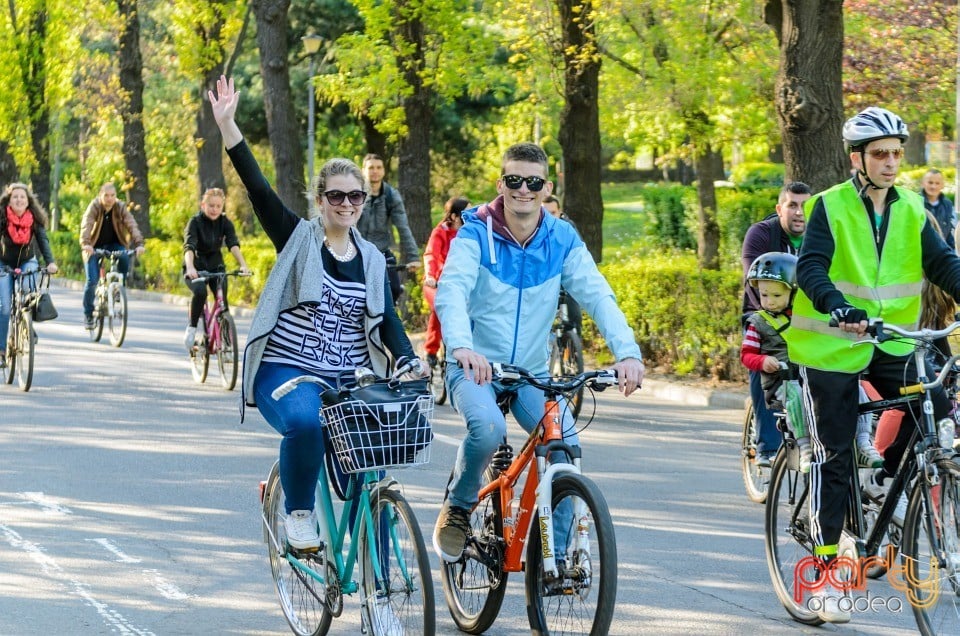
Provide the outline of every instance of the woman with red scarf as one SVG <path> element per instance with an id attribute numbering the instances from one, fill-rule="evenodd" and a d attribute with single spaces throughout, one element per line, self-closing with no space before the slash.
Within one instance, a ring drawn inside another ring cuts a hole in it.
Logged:
<path id="1" fill-rule="evenodd" d="M 14 183 L 7 186 L 0 198 L 0 264 L 26 272 L 39 270 L 37 251 L 41 254 L 45 262 L 47 272 L 52 274 L 58 271 L 46 233 L 47 216 L 42 207 L 26 184 Z M 5 357 L 13 288 L 13 276 L 3 273 L 0 277 L 0 369 L 6 365 Z"/>
<path id="2" fill-rule="evenodd" d="M 430 308 L 426 334 L 425 349 L 429 365 L 433 368 L 437 363 L 437 356 L 441 342 L 440 323 L 434 308 L 434 300 L 438 281 L 449 250 L 450 244 L 459 229 L 463 224 L 462 213 L 469 205 L 468 199 L 455 197 L 448 200 L 444 207 L 444 215 L 441 221 L 432 231 L 423 257 L 425 274 L 423 294 Z"/>

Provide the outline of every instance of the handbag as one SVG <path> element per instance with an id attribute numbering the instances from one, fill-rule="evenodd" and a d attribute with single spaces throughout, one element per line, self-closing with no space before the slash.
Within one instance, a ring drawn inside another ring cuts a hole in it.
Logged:
<path id="1" fill-rule="evenodd" d="M 58 312 L 48 291 L 39 292 L 33 305 L 33 320 L 36 322 L 42 322 L 52 320 L 58 318 Z"/>
<path id="2" fill-rule="evenodd" d="M 429 460 L 429 454 L 421 452 L 428 448 L 433 439 L 431 420 L 433 409 L 433 398 L 425 379 L 406 382 L 379 381 L 367 386 L 339 391 L 334 402 L 331 395 L 325 396 L 322 410 L 329 439 L 337 459 L 346 474 L 382 468 L 423 463 Z"/>

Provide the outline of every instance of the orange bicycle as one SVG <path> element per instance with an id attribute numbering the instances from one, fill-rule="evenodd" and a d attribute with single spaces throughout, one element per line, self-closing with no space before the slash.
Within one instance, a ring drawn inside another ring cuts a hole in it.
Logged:
<path id="1" fill-rule="evenodd" d="M 505 439 L 489 464 L 478 502 L 471 514 L 471 529 L 462 557 L 456 562 L 442 564 L 441 577 L 448 608 L 459 630 L 478 635 L 494 624 L 504 598 L 508 573 L 524 571 L 529 624 L 534 634 L 607 634 L 612 621 L 617 587 L 617 558 L 614 526 L 603 494 L 595 483 L 581 473 L 581 449 L 564 441 L 561 410 L 567 405 L 559 398 L 575 394 L 585 386 L 597 392 L 617 383 L 614 371 L 590 371 L 566 378 L 540 378 L 519 367 L 494 364 L 494 380 L 509 388 L 497 399 L 505 413 L 515 392 L 508 389 L 528 384 L 545 392 L 545 413 L 516 456 Z"/>

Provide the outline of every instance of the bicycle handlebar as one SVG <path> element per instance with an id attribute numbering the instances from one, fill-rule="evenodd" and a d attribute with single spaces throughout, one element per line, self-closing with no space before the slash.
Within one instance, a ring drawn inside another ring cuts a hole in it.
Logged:
<path id="1" fill-rule="evenodd" d="M 349 390 L 369 385 L 381 380 L 385 380 L 392 383 L 399 382 L 401 377 L 409 373 L 422 374 L 423 366 L 418 357 L 406 359 L 401 358 L 398 362 L 397 369 L 391 374 L 390 378 L 379 378 L 371 371 L 361 366 L 355 371 L 356 387 L 341 387 Z M 271 393 L 271 397 L 278 401 L 292 391 L 300 384 L 306 382 L 317 384 L 325 390 L 338 390 L 327 381 L 317 376 L 306 374 L 289 380 L 278 387 Z"/>
<path id="2" fill-rule="evenodd" d="M 249 277 L 253 276 L 253 272 L 241 273 L 241 270 L 237 269 L 229 272 L 213 272 L 202 270 L 198 271 L 198 277 L 192 280 L 195 282 L 197 281 L 204 282 L 210 278 L 225 278 L 231 276 Z"/>
<path id="3" fill-rule="evenodd" d="M 93 250 L 93 255 L 98 256 L 114 257 L 125 256 L 131 256 L 135 254 L 136 250 L 125 249 L 121 250 L 107 250 L 98 248 Z"/>
<path id="4" fill-rule="evenodd" d="M 602 391 L 608 386 L 613 386 L 617 384 L 617 375 L 615 369 L 606 369 L 585 371 L 567 379 L 544 378 L 536 376 L 526 369 L 518 366 L 501 363 L 492 363 L 494 380 L 520 381 L 545 391 L 551 391 L 563 394 L 575 392 L 582 386 L 589 386 L 592 390 Z"/>

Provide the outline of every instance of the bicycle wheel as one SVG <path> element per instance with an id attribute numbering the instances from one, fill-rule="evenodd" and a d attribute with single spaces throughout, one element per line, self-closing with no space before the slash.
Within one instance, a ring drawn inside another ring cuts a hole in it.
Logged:
<path id="1" fill-rule="evenodd" d="M 901 548 L 903 569 L 902 576 L 908 586 L 907 598 L 911 605 L 920 633 L 926 635 L 960 633 L 960 466 L 952 458 L 935 461 L 940 483 L 934 486 L 918 484 L 914 487 L 904 521 L 904 536 Z M 927 510 L 923 495 L 924 488 L 928 488 L 933 510 Z"/>
<path id="2" fill-rule="evenodd" d="M 461 631 L 472 634 L 481 634 L 491 626 L 497 617 L 505 595 L 508 574 L 503 571 L 503 521 L 498 491 L 478 502 L 471 514 L 471 534 L 462 558 L 454 563 L 441 562 L 441 580 L 447 605 L 454 622 Z M 484 485 L 493 479 L 492 470 L 488 468 L 484 478 Z"/>
<path id="3" fill-rule="evenodd" d="M 191 369 L 193 377 L 197 383 L 204 383 L 207 377 L 209 368 L 209 354 L 204 316 L 201 316 L 198 321 L 196 335 L 196 343 L 191 352 Z"/>
<path id="4" fill-rule="evenodd" d="M 819 625 L 823 623 L 816 613 L 794 597 L 796 566 L 805 558 L 813 555 L 813 546 L 809 516 L 809 476 L 789 468 L 785 443 L 777 455 L 772 467 L 765 509 L 765 546 L 768 567 L 775 592 L 788 613 L 799 622 L 811 625 Z"/>
<path id="5" fill-rule="evenodd" d="M 34 356 L 35 348 L 32 333 L 32 314 L 28 311 L 22 311 L 17 324 L 17 333 L 15 337 L 15 350 L 14 354 L 17 380 L 22 391 L 29 391 L 32 384 L 34 365 Z"/>
<path id="6" fill-rule="evenodd" d="M 617 581 L 617 556 L 615 532 L 606 501 L 596 483 L 580 474 L 562 473 L 553 480 L 552 504 L 554 512 L 560 507 L 568 507 L 573 512 L 567 524 L 562 525 L 558 515 L 554 514 L 555 552 L 560 577 L 547 577 L 543 569 L 542 557 L 545 550 L 540 532 L 531 532 L 528 539 L 526 558 L 526 594 L 528 617 L 533 634 L 578 634 L 603 635 L 608 633 L 614 612 Z M 539 528 L 538 515 L 533 522 L 532 528 Z"/>
<path id="7" fill-rule="evenodd" d="M 769 481 L 769 469 L 757 466 L 756 462 L 757 452 L 756 448 L 757 430 L 757 424 L 752 402 L 748 397 L 743 428 L 741 454 L 742 473 L 748 498 L 752 501 L 758 503 L 765 503 L 767 496 L 767 489 Z"/>
<path id="8" fill-rule="evenodd" d="M 419 524 L 410 505 L 398 491 L 386 487 L 371 492 L 371 510 L 374 537 L 370 537 L 370 528 L 364 525 L 360 533 L 359 555 L 363 593 L 362 605 L 365 623 L 373 635 L 402 634 L 435 634 L 435 613 L 434 592 L 429 558 Z"/>
<path id="9" fill-rule="evenodd" d="M 325 603 L 326 593 L 322 584 L 293 564 L 287 558 L 284 497 L 279 477 L 278 463 L 275 463 L 265 486 L 263 504 L 263 522 L 271 569 L 282 611 L 293 632 L 299 636 L 311 636 L 327 633 L 333 617 Z M 325 571 L 320 552 L 314 555 L 297 555 L 299 560 L 319 572 Z"/>
<path id="10" fill-rule="evenodd" d="M 10 316 L 8 324 L 8 333 L 6 345 L 6 366 L 3 370 L 3 378 L 6 384 L 12 384 L 16 376 L 16 359 L 15 352 L 16 350 L 15 337 L 17 330 L 17 315 L 14 311 Z"/>
<path id="11" fill-rule="evenodd" d="M 430 378 L 429 382 L 431 391 L 433 395 L 435 405 L 441 405 L 445 403 L 447 394 L 444 375 L 445 375 L 445 362 L 441 356 L 445 353 L 441 350 L 438 355 L 438 363 L 430 368 Z"/>
<path id="12" fill-rule="evenodd" d="M 216 352 L 218 365 L 220 373 L 222 386 L 229 391 L 233 390 L 236 384 L 238 372 L 238 357 L 237 328 L 231 314 L 225 312 L 218 317 L 219 325 L 219 345 Z"/>
<path id="13" fill-rule="evenodd" d="M 108 309 L 109 337 L 111 345 L 115 347 L 119 347 L 123 344 L 127 328 L 128 309 L 126 289 L 121 283 L 114 282 L 109 285 L 107 301 Z"/>
<path id="14" fill-rule="evenodd" d="M 106 298 L 106 289 L 105 285 L 97 285 L 93 317 L 94 321 L 94 326 L 89 332 L 90 337 L 92 342 L 99 342 L 102 336 L 104 325 L 104 319 L 107 311 Z"/>

